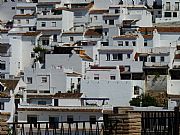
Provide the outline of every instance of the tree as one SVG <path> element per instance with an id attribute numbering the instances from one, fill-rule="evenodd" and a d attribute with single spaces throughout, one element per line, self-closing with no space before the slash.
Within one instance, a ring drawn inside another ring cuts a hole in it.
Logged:
<path id="1" fill-rule="evenodd" d="M 142 107 L 155 106 L 159 106 L 157 100 L 153 97 L 149 95 L 143 95 L 142 93 L 142 95 L 135 98 L 131 98 L 133 99 L 129 101 L 131 102 L 129 102 L 131 106 L 138 106 L 136 107 L 140 106 L 141 103 L 142 105 Z"/>

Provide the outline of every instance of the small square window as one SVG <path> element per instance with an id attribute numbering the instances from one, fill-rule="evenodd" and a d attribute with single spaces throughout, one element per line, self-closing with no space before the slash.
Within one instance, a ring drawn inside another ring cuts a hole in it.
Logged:
<path id="1" fill-rule="evenodd" d="M 105 24 L 107 24 L 107 20 L 105 20 Z"/>
<path id="2" fill-rule="evenodd" d="M 29 20 L 27 18 L 26 23 L 27 24 L 29 24 Z"/>
<path id="3" fill-rule="evenodd" d="M 0 102 L 0 110 L 4 110 L 4 102 Z"/>
<path id="4" fill-rule="evenodd" d="M 133 46 L 136 46 L 136 42 L 134 41 L 132 42 Z"/>
<path id="5" fill-rule="evenodd" d="M 31 52 L 31 58 L 34 58 L 35 57 L 35 53 L 33 52 Z"/>
<path id="6" fill-rule="evenodd" d="M 20 9 L 20 14 L 24 14 L 24 9 Z"/>
<path id="7" fill-rule="evenodd" d="M 153 55 L 151 58 L 151 62 L 155 62 L 155 57 Z"/>
<path id="8" fill-rule="evenodd" d="M 89 116 L 90 125 L 91 124 L 96 124 L 96 116 Z"/>
<path id="9" fill-rule="evenodd" d="M 99 80 L 99 74 L 94 74 L 94 80 Z"/>
<path id="10" fill-rule="evenodd" d="M 52 22 L 52 27 L 56 27 L 56 22 Z"/>
<path id="11" fill-rule="evenodd" d="M 129 42 L 127 40 L 125 43 L 126 46 L 129 46 Z"/>
<path id="12" fill-rule="evenodd" d="M 108 54 L 110 53 L 106 54 L 106 60 L 109 61 L 110 61 L 110 54 Z"/>
<path id="13" fill-rule="evenodd" d="M 70 37 L 70 41 L 74 41 L 74 37 Z"/>
<path id="14" fill-rule="evenodd" d="M 139 87 L 138 86 L 134 86 L 134 95 L 139 95 L 140 94 L 139 91 Z"/>
<path id="15" fill-rule="evenodd" d="M 47 77 L 42 77 L 41 80 L 42 83 L 46 83 L 47 81 Z"/>
<path id="16" fill-rule="evenodd" d="M 28 84 L 32 84 L 32 77 L 27 77 L 27 82 Z"/>
<path id="17" fill-rule="evenodd" d="M 114 75 L 110 75 L 110 80 L 116 80 L 116 76 Z"/>
<path id="18" fill-rule="evenodd" d="M 20 24 L 21 22 L 21 20 L 17 20 L 17 23 Z"/>
<path id="19" fill-rule="evenodd" d="M 114 20 L 109 20 L 109 25 L 114 25 Z"/>
<path id="20" fill-rule="evenodd" d="M 15 7 L 11 7 L 12 10 L 15 10 Z"/>
<path id="21" fill-rule="evenodd" d="M 94 16 L 94 19 L 97 20 L 97 16 Z"/>
<path id="22" fill-rule="evenodd" d="M 73 120 L 73 115 L 67 115 L 67 122 L 69 123 L 73 123 L 74 119 Z"/>
<path id="23" fill-rule="evenodd" d="M 161 62 L 164 62 L 164 58 L 165 57 L 161 56 Z"/>
<path id="24" fill-rule="evenodd" d="M 123 41 L 119 41 L 118 44 L 118 46 L 123 46 Z"/>
<path id="25" fill-rule="evenodd" d="M 147 42 L 145 40 L 144 45 L 145 46 L 147 46 Z"/>
<path id="26" fill-rule="evenodd" d="M 130 54 L 127 54 L 127 59 L 130 59 Z"/>
<path id="27" fill-rule="evenodd" d="M 46 27 L 46 22 L 42 22 L 41 25 L 41 27 Z"/>
<path id="28" fill-rule="evenodd" d="M 177 17 L 177 12 L 173 12 L 173 17 Z"/>

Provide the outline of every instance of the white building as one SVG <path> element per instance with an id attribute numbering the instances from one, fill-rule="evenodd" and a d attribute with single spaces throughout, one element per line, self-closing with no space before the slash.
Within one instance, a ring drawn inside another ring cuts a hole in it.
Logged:
<path id="1" fill-rule="evenodd" d="M 110 99 L 109 103 L 113 106 L 129 106 L 129 101 L 133 98 L 145 92 L 145 85 L 142 72 L 136 73 L 131 72 L 124 66 L 119 66 L 115 67 L 111 66 L 94 66 L 89 69 L 86 74 L 86 78 L 81 80 L 81 92 L 82 92 L 89 97 L 107 97 Z"/>
<path id="2" fill-rule="evenodd" d="M 29 67 L 25 69 L 24 74 L 24 80 L 27 85 L 27 92 L 30 93 L 46 93 L 71 92 L 79 92 L 80 90 L 80 86 L 81 74 L 73 71 L 74 70 L 68 69 L 63 68 L 65 67 L 58 65 L 60 66 L 52 65 L 50 67 L 48 60 L 47 61 L 47 65 L 45 65 L 45 68 L 37 62 L 35 63 L 34 67 Z"/>
<path id="3" fill-rule="evenodd" d="M 180 4 L 180 1 L 178 0 L 170 1 L 172 0 L 162 0 L 162 18 L 158 18 L 156 19 L 156 23 L 160 23 L 171 22 L 175 22 L 179 21 L 180 11 L 180 6 L 179 8 Z"/>

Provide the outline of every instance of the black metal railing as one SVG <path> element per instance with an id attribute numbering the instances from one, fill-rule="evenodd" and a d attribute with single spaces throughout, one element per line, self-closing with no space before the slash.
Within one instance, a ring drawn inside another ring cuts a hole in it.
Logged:
<path id="1" fill-rule="evenodd" d="M 162 135 L 160 134 L 167 135 L 179 135 L 179 123 L 180 117 L 179 119 L 180 114 L 179 112 L 179 108 L 175 108 L 175 110 L 173 111 L 142 111 L 141 114 L 142 118 L 141 119 L 141 127 L 142 131 L 141 134 L 144 135 Z"/>
<path id="2" fill-rule="evenodd" d="M 104 131 L 104 125 L 103 121 L 98 121 L 94 122 L 88 121 L 75 121 L 73 122 L 45 122 L 27 123 L 23 122 L 13 123 L 9 123 L 9 124 L 11 131 L 10 131 L 12 135 L 102 135 Z"/>

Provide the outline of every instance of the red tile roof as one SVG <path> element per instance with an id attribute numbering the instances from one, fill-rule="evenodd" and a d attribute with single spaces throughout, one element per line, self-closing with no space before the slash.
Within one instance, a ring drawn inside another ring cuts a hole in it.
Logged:
<path id="1" fill-rule="evenodd" d="M 114 36 L 113 39 L 137 39 L 138 37 L 138 35 L 121 35 L 117 36 Z"/>
<path id="2" fill-rule="evenodd" d="M 27 32 L 25 33 L 21 34 L 24 36 L 37 36 L 42 32 Z"/>
<path id="3" fill-rule="evenodd" d="M 84 35 L 85 36 L 102 36 L 102 29 L 90 29 L 86 30 L 86 31 Z"/>
<path id="4" fill-rule="evenodd" d="M 147 32 L 148 34 L 149 32 L 152 33 L 156 28 L 158 32 L 174 32 L 172 33 L 180 32 L 180 27 L 140 27 L 138 31 L 145 33 Z"/>
<path id="5" fill-rule="evenodd" d="M 57 108 L 59 107 L 53 108 L 54 107 L 49 108 L 43 107 L 45 108 L 36 108 L 30 107 L 32 108 L 18 108 L 17 111 L 50 111 L 65 112 L 89 112 L 87 113 L 94 112 L 102 112 L 102 109 L 92 109 L 88 108 L 90 109 L 86 108 L 82 108 L 84 107 L 80 108 L 69 108 L 71 107 L 67 108 Z"/>
<path id="6" fill-rule="evenodd" d="M 99 14 L 108 13 L 108 10 L 104 9 L 92 9 L 94 10 L 90 10 L 89 14 Z"/>

